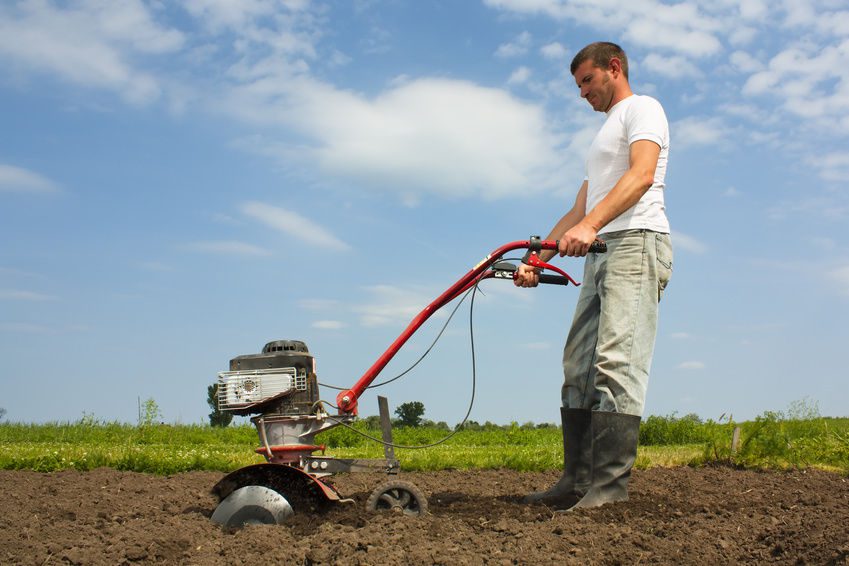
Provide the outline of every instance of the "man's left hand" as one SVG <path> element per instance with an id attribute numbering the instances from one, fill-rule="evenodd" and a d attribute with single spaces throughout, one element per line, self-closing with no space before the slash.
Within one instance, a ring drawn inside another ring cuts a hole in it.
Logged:
<path id="1" fill-rule="evenodd" d="M 586 256 L 592 243 L 596 240 L 597 234 L 597 230 L 590 226 L 582 222 L 569 229 L 559 240 L 558 252 L 560 256 L 581 257 Z"/>

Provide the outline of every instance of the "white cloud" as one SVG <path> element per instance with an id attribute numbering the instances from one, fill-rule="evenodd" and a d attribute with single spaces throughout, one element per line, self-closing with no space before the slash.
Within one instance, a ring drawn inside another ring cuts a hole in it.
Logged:
<path id="1" fill-rule="evenodd" d="M 531 71 L 528 67 L 522 66 L 513 71 L 507 82 L 512 85 L 515 84 L 523 84 L 527 82 L 531 75 Z"/>
<path id="2" fill-rule="evenodd" d="M 836 288 L 840 294 L 849 297 L 849 265 L 845 265 L 831 270 L 828 274 L 829 279 L 834 283 Z"/>
<path id="3" fill-rule="evenodd" d="M 706 368 L 704 362 L 698 361 L 686 361 L 676 366 L 676 369 L 687 370 L 701 370 Z"/>
<path id="4" fill-rule="evenodd" d="M 567 58 L 569 54 L 569 50 L 559 42 L 553 42 L 548 44 L 547 44 L 540 48 L 540 52 L 543 57 L 550 60 L 562 60 Z"/>
<path id="5" fill-rule="evenodd" d="M 642 62 L 643 67 L 648 70 L 655 73 L 672 78 L 680 79 L 701 77 L 702 73 L 697 66 L 688 59 L 684 57 L 675 55 L 671 56 L 665 56 L 654 53 L 650 53 Z"/>
<path id="6" fill-rule="evenodd" d="M 824 1 L 816 2 L 811 1 L 805 2 L 800 2 L 796 0 L 784 0 L 783 7 L 785 14 L 784 26 L 788 28 L 805 28 L 812 29 L 839 37 L 845 37 L 849 32 L 849 11 L 843 10 L 835 10 L 829 9 L 838 6 L 845 8 L 845 3 Z"/>
<path id="7" fill-rule="evenodd" d="M 305 0 L 190 0 L 186 5 L 186 9 L 202 25 L 212 33 L 234 32 L 239 38 L 236 45 L 239 50 L 246 54 L 250 54 L 252 45 L 260 45 L 277 53 L 303 55 L 312 58 L 316 56 L 314 43 L 321 34 L 317 26 L 318 18 L 309 9 L 309 2 Z M 346 55 L 336 52 L 330 58 L 337 62 Z"/>
<path id="8" fill-rule="evenodd" d="M 294 237 L 303 242 L 319 248 L 341 251 L 350 249 L 349 245 L 335 237 L 331 232 L 312 221 L 296 213 L 283 208 L 258 202 L 247 202 L 241 206 L 241 211 L 246 215 L 256 219 L 274 229 Z"/>
<path id="9" fill-rule="evenodd" d="M 686 332 L 676 332 L 669 334 L 670 338 L 678 340 L 686 340 L 691 338 L 690 334 Z"/>
<path id="10" fill-rule="evenodd" d="M 561 0 L 484 0 L 484 4 L 507 11 L 512 11 L 521 13 L 542 14 L 550 16 L 558 19 L 566 17 L 568 13 L 567 8 Z"/>
<path id="11" fill-rule="evenodd" d="M 667 0 L 636 0 L 624 4 L 617 0 L 484 0 L 486 5 L 505 12 L 541 15 L 557 20 L 570 20 L 609 37 L 620 37 L 625 49 L 649 51 L 640 64 L 654 74 L 698 80 L 680 99 L 703 107 L 711 98 L 721 103 L 756 107 L 759 111 L 746 117 L 751 123 L 736 139 L 784 150 L 794 143 L 808 142 L 808 147 L 818 146 L 831 139 L 845 139 L 849 130 L 849 66 L 844 64 L 849 53 L 849 13 L 843 0 L 784 1 L 771 3 L 766 0 L 722 0 L 718 2 L 674 2 Z M 674 144 L 705 145 L 726 141 L 730 132 L 721 121 L 706 122 L 692 120 L 681 122 L 692 136 L 674 136 Z M 726 66 L 716 64 L 725 46 L 731 46 Z M 770 40 L 757 43 L 757 50 L 748 47 L 768 33 Z M 709 117 L 712 109 L 702 109 L 701 113 Z"/>
<path id="12" fill-rule="evenodd" d="M 668 4 L 654 0 L 635 0 L 626 4 L 616 0 L 484 0 L 486 5 L 501 10 L 527 14 L 542 14 L 558 20 L 571 19 L 582 25 L 600 29 L 615 35 L 620 35 L 630 42 L 649 48 L 660 48 L 694 57 L 703 57 L 717 54 L 722 47 L 717 35 L 724 30 L 727 24 L 702 11 L 698 5 L 685 3 Z"/>
<path id="13" fill-rule="evenodd" d="M 4 289 L 0 289 L 0 300 L 29 301 L 39 302 L 56 300 L 55 296 L 24 290 Z"/>
<path id="14" fill-rule="evenodd" d="M 759 106 L 754 104 L 738 103 L 729 103 L 718 106 L 718 110 L 734 118 L 734 120 L 741 119 L 751 122 L 753 126 L 774 125 L 779 117 L 772 111 L 772 108 L 763 105 Z"/>
<path id="15" fill-rule="evenodd" d="M 192 93 L 193 106 L 241 119 L 262 130 L 248 140 L 264 140 L 269 143 L 242 143 L 282 160 L 352 185 L 395 194 L 401 201 L 415 205 L 428 193 L 449 198 L 499 198 L 540 194 L 561 188 L 568 156 L 563 128 L 546 114 L 542 105 L 512 96 L 508 90 L 484 87 L 468 81 L 439 78 L 412 78 L 389 84 L 383 92 L 368 96 L 316 79 L 311 64 L 328 66 L 327 58 L 318 56 L 327 10 L 305 2 L 198 0 L 186 4 L 186 10 L 204 30 L 191 37 L 157 22 L 158 12 L 137 0 L 129 0 L 135 30 L 128 32 L 126 23 L 101 26 L 102 19 L 119 22 L 122 13 L 117 3 L 87 0 L 64 10 L 45 3 L 31 9 L 6 9 L 13 15 L 15 42 L 0 33 L 0 43 L 41 46 L 37 53 L 26 50 L 6 58 L 20 63 L 26 70 L 49 71 L 74 82 L 114 90 L 139 103 L 154 100 L 164 88 L 173 99 L 177 83 Z M 217 67 L 212 70 L 209 54 L 194 66 L 204 76 L 193 79 L 189 70 L 169 80 L 156 62 L 140 55 L 168 53 L 179 70 L 199 50 L 211 46 Z M 518 53 L 532 45 L 531 34 L 522 32 L 501 53 Z M 549 55 L 562 54 L 563 45 L 553 43 L 544 48 Z M 520 70 L 511 77 L 513 84 L 528 80 L 528 71 Z M 50 32 L 63 21 L 76 31 Z M 229 68 L 221 68 L 222 62 L 233 62 Z"/>
<path id="16" fill-rule="evenodd" d="M 677 147 L 681 147 L 685 148 L 689 147 L 709 145 L 716 145 L 726 137 L 728 130 L 721 119 L 717 117 L 697 117 L 693 116 L 679 120 L 671 124 L 670 128 L 672 132 L 672 142 Z"/>
<path id="17" fill-rule="evenodd" d="M 767 4 L 762 0 L 740 0 L 739 8 L 741 17 L 748 20 L 757 20 L 762 18 L 768 14 Z"/>
<path id="18" fill-rule="evenodd" d="M 217 212 L 212 212 L 209 216 L 212 221 L 217 223 L 229 225 L 233 226 L 237 226 L 241 224 L 240 220 L 228 214 Z"/>
<path id="19" fill-rule="evenodd" d="M 55 183 L 39 174 L 25 169 L 0 163 L 0 192 L 52 193 L 58 191 L 58 187 Z"/>
<path id="20" fill-rule="evenodd" d="M 740 46 L 749 44 L 756 39 L 758 32 L 757 28 L 744 25 L 740 25 L 735 28 L 733 28 L 728 38 L 730 43 L 735 46 Z"/>
<path id="21" fill-rule="evenodd" d="M 187 251 L 225 255 L 248 256 L 267 256 L 272 254 L 269 251 L 254 245 L 237 241 L 205 241 L 201 242 L 196 242 L 183 245 L 181 248 Z"/>
<path id="22" fill-rule="evenodd" d="M 53 73 L 67 81 L 86 86 L 107 88 L 118 92 L 129 102 L 142 104 L 155 99 L 161 94 L 158 78 L 134 65 L 133 59 L 140 56 L 166 54 L 180 49 L 184 41 L 183 33 L 157 24 L 147 5 L 138 0 L 115 2 L 100 0 L 89 0 L 73 3 L 68 8 L 58 7 L 49 2 L 34 1 L 11 4 L 7 2 L 0 10 L 0 54 L 17 69 Z"/>
<path id="23" fill-rule="evenodd" d="M 682 233 L 678 231 L 673 231 L 671 237 L 674 249 L 678 249 L 693 253 L 700 254 L 706 253 L 709 249 L 707 245 L 693 237 Z"/>
<path id="24" fill-rule="evenodd" d="M 366 288 L 374 297 L 374 301 L 368 304 L 354 307 L 353 311 L 360 315 L 361 324 L 368 327 L 407 323 L 421 311 L 425 306 L 431 302 L 433 298 L 427 298 L 421 290 L 404 289 L 388 285 L 379 285 Z"/>
<path id="25" fill-rule="evenodd" d="M 787 112 L 807 118 L 821 118 L 823 122 L 835 121 L 844 132 L 849 123 L 846 117 L 849 113 L 849 69 L 844 63 L 849 53 L 849 38 L 840 43 L 823 47 L 810 44 L 800 44 L 786 48 L 771 59 L 765 69 L 750 76 L 743 87 L 743 93 L 750 96 L 758 95 L 777 96 L 783 103 L 783 107 Z"/>
<path id="26" fill-rule="evenodd" d="M 498 47 L 495 53 L 496 56 L 502 58 L 511 58 L 524 55 L 528 52 L 532 39 L 531 34 L 525 31 L 520 34 L 512 41 L 508 43 L 502 44 Z"/>
<path id="27" fill-rule="evenodd" d="M 763 69 L 764 65 L 761 61 L 744 51 L 739 50 L 732 53 L 729 60 L 736 70 L 746 73 L 751 73 L 759 71 Z"/>
<path id="28" fill-rule="evenodd" d="M 659 13 L 651 16 L 640 15 L 627 27 L 625 34 L 628 39 L 649 48 L 663 48 L 677 51 L 693 57 L 704 57 L 716 54 L 721 50 L 721 44 L 713 30 L 694 29 L 685 23 L 685 19 L 681 18 L 671 25 L 656 16 L 671 12 L 691 13 L 694 23 L 699 22 L 697 8 L 691 5 L 679 4 L 674 6 L 658 5 Z M 674 14 L 669 20 L 677 19 L 679 14 Z"/>
<path id="29" fill-rule="evenodd" d="M 390 51 L 392 47 L 391 39 L 392 35 L 390 31 L 384 28 L 375 25 L 371 27 L 364 37 L 360 39 L 359 43 L 364 53 L 371 55 L 377 55 L 386 53 Z"/>
<path id="30" fill-rule="evenodd" d="M 283 7 L 283 2 L 271 2 L 260 0 L 188 0 L 185 4 L 185 9 L 196 18 L 210 29 L 215 31 L 225 28 L 236 30 L 242 30 L 251 27 L 256 18 L 269 16 L 273 15 L 275 10 Z"/>
<path id="31" fill-rule="evenodd" d="M 347 325 L 341 321 L 331 320 L 321 320 L 317 321 L 314 321 L 311 325 L 313 328 L 325 330 L 338 330 L 346 327 Z"/>
<path id="32" fill-rule="evenodd" d="M 813 166 L 812 170 L 817 172 L 822 179 L 843 184 L 849 177 L 849 151 L 834 151 L 819 155 L 809 157 L 807 161 Z"/>
<path id="33" fill-rule="evenodd" d="M 276 123 L 295 129 L 314 142 L 313 146 L 304 148 L 302 154 L 330 174 L 390 192 L 434 193 L 451 198 L 475 196 L 489 199 L 547 191 L 559 185 L 558 173 L 563 163 L 562 155 L 557 152 L 558 138 L 552 133 L 550 124 L 541 107 L 519 100 L 504 90 L 482 87 L 466 81 L 443 79 L 417 79 L 395 86 L 371 100 L 304 76 L 294 76 L 274 68 L 272 74 L 234 87 L 228 102 L 228 111 L 237 111 L 244 118 L 260 124 Z"/>

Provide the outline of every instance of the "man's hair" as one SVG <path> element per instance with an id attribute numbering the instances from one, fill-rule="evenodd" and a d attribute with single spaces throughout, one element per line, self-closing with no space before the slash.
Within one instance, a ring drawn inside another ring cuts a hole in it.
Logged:
<path id="1" fill-rule="evenodd" d="M 626 79 L 628 79 L 628 64 L 627 57 L 623 49 L 619 45 L 609 42 L 596 42 L 586 46 L 577 53 L 572 61 L 570 70 L 573 75 L 579 66 L 588 60 L 592 60 L 595 67 L 605 69 L 609 68 L 610 62 L 612 58 L 616 58 L 620 60 L 623 73 Z"/>

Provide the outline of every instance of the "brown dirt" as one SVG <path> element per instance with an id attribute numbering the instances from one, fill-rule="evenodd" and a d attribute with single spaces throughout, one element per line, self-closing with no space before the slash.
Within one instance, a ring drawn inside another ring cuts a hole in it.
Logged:
<path id="1" fill-rule="evenodd" d="M 430 515 L 417 517 L 367 513 L 364 503 L 369 494 L 386 477 L 373 474 L 338 475 L 334 482 L 342 494 L 356 498 L 356 504 L 336 505 L 322 515 L 299 515 L 287 526 L 253 526 L 225 532 L 208 520 L 218 501 L 208 492 L 223 474 L 198 472 L 165 477 L 103 469 L 85 473 L 72 471 L 45 474 L 25 471 L 0 471 L 0 482 L 6 494 L 0 501 L 0 564 L 100 564 L 157 563 L 180 564 L 534 564 L 633 564 L 637 563 L 698 564 L 772 563 L 785 564 L 849 564 L 849 481 L 844 477 L 819 471 L 765 472 L 740 471 L 727 468 L 657 469 L 634 472 L 630 502 L 570 513 L 553 513 L 542 507 L 527 507 L 516 502 L 516 497 L 555 481 L 556 473 L 519 473 L 511 471 L 450 471 L 434 473 L 403 473 L 400 478 L 417 484 L 429 497 Z"/>

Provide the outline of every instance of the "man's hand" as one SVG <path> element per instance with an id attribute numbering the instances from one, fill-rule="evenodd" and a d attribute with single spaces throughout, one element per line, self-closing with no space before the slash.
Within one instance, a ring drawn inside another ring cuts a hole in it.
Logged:
<path id="1" fill-rule="evenodd" d="M 518 268 L 514 280 L 514 286 L 527 288 L 532 287 L 536 287 L 539 283 L 539 274 L 541 270 L 523 263 L 521 263 Z"/>
<path id="2" fill-rule="evenodd" d="M 581 257 L 586 256 L 592 243 L 596 240 L 597 234 L 597 230 L 584 222 L 580 222 L 563 234 L 559 241 L 558 251 L 560 256 Z"/>

